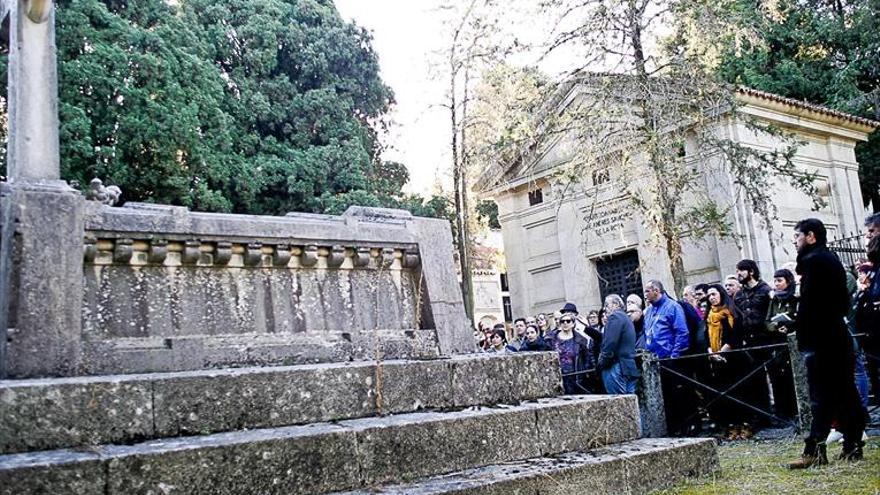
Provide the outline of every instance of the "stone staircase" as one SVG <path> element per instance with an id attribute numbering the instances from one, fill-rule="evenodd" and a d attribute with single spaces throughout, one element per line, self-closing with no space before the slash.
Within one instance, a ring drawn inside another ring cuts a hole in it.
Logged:
<path id="1" fill-rule="evenodd" d="M 163 494 L 206 493 L 303 494 L 326 493 L 462 494 L 561 493 L 643 493 L 717 468 L 714 440 L 701 439 L 638 439 L 638 407 L 634 396 L 559 396 L 562 387 L 557 359 L 553 352 L 498 355 L 462 355 L 439 360 L 330 363 L 308 365 L 0 381 L 0 485 L 4 493 Z"/>

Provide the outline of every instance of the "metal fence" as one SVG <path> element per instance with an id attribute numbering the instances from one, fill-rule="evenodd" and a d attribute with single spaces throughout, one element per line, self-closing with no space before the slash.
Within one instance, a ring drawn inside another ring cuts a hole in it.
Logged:
<path id="1" fill-rule="evenodd" d="M 829 249 L 836 253 L 845 267 L 849 270 L 853 270 L 854 265 L 867 258 L 866 247 L 864 241 L 864 237 L 860 234 L 851 234 L 851 235 L 829 241 L 828 244 Z"/>

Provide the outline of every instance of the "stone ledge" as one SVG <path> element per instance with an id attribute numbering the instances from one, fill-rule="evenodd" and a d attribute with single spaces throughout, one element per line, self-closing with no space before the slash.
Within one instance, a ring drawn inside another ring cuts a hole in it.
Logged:
<path id="1" fill-rule="evenodd" d="M 504 403 L 513 403 L 558 395 L 562 389 L 558 363 L 554 353 L 523 353 L 494 356 L 476 355 L 426 361 L 383 361 L 379 373 L 374 362 L 333 363 L 275 367 L 241 368 L 110 376 L 0 381 L 0 454 L 116 443 L 129 443 L 154 438 L 201 434 L 249 428 L 264 428 L 366 417 L 378 414 L 398 413 Z M 464 375 L 476 381 L 497 375 L 498 370 L 525 370 L 522 384 L 514 390 L 489 387 L 465 394 L 456 391 L 453 384 L 462 382 Z"/>
<path id="2" fill-rule="evenodd" d="M 494 465 L 427 479 L 410 484 L 398 485 L 353 492 L 337 493 L 333 495 L 440 495 L 445 494 L 468 495 L 507 495 L 515 493 L 526 493 L 534 495 L 569 495 L 574 493 L 607 494 L 642 494 L 673 485 L 684 478 L 710 474 L 718 469 L 716 445 L 713 439 L 642 439 L 622 444 L 586 452 L 573 452 L 554 457 L 545 457 Z"/>
<path id="3" fill-rule="evenodd" d="M 90 493 L 89 487 L 106 486 L 106 493 L 159 493 L 172 486 L 182 493 L 268 493 L 303 494 L 352 489 L 393 480 L 408 480 L 504 462 L 562 453 L 561 449 L 541 443 L 538 436 L 542 426 L 538 421 L 540 411 L 571 406 L 592 410 L 604 401 L 613 402 L 621 410 L 609 411 L 625 423 L 635 407 L 635 398 L 631 396 L 620 400 L 607 398 L 571 397 L 541 400 L 538 404 L 497 408 L 483 408 L 444 413 L 426 412 L 357 420 L 225 433 L 187 438 L 166 439 L 127 446 L 107 445 L 80 452 L 68 450 L 0 455 L 0 485 L 11 489 L 11 493 Z M 620 434 L 592 440 L 589 444 L 630 440 L 624 433 L 630 428 L 622 424 Z M 82 492 L 71 491 L 67 480 L 83 480 Z"/>
<path id="4" fill-rule="evenodd" d="M 342 363 L 372 359 L 378 340 L 384 353 L 398 359 L 440 359 L 440 354 L 436 334 L 433 329 L 381 329 L 343 332 L 329 329 L 321 333 L 296 333 L 185 335 L 146 337 L 125 337 L 85 340 L 82 344 L 83 354 L 82 373 L 88 375 L 170 372 L 238 367 L 297 365 L 331 362 Z"/>

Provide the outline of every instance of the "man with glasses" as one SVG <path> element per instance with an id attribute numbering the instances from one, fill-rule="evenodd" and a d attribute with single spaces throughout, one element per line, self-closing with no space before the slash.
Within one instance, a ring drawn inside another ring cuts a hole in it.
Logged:
<path id="1" fill-rule="evenodd" d="M 619 295 L 613 294 L 605 298 L 604 310 L 608 317 L 601 345 L 601 351 L 598 358 L 597 369 L 601 370 L 602 380 L 607 394 L 634 394 L 637 379 L 640 374 L 635 362 L 635 351 L 636 337 L 633 323 L 624 311 L 624 301 Z"/>
<path id="2" fill-rule="evenodd" d="M 845 320 L 850 308 L 850 301 L 844 268 L 836 254 L 827 248 L 827 232 L 823 223 L 815 217 L 799 221 L 795 227 L 795 244 L 797 251 L 797 271 L 801 278 L 800 302 L 795 325 L 799 351 L 802 353 L 808 382 L 812 421 L 801 457 L 787 465 L 792 469 L 802 469 L 827 463 L 826 440 L 831 428 L 832 420 L 836 419 L 844 436 L 844 443 L 839 459 L 853 461 L 862 459 L 864 442 L 860 441 L 866 424 L 854 379 L 854 358 L 852 342 Z"/>

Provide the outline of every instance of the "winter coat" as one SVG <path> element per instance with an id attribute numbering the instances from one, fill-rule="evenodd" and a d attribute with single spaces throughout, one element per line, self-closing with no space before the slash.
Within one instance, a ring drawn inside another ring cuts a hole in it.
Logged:
<path id="1" fill-rule="evenodd" d="M 595 368 L 595 364 L 591 356 L 588 339 L 578 332 L 573 331 L 573 337 L 577 346 L 577 353 L 575 363 L 575 371 L 583 371 Z M 544 340 L 551 350 L 555 350 L 555 345 L 559 331 L 557 328 L 546 335 Z"/>
<path id="2" fill-rule="evenodd" d="M 679 300 L 678 302 L 684 313 L 685 319 L 689 334 L 689 340 L 688 351 L 684 354 L 695 354 L 704 352 L 707 346 L 706 336 L 705 323 L 701 317 L 699 312 L 695 307 L 685 300 Z"/>
<path id="3" fill-rule="evenodd" d="M 778 327 L 785 326 L 789 333 L 796 330 L 796 322 L 783 325 L 773 322 L 772 319 L 778 315 L 783 314 L 787 314 L 792 320 L 796 320 L 799 301 L 795 294 L 795 287 L 791 286 L 788 290 L 782 293 L 775 291 L 771 294 L 771 299 L 770 304 L 765 321 L 765 328 L 768 333 L 773 334 L 778 334 Z"/>
<path id="4" fill-rule="evenodd" d="M 855 300 L 855 324 L 858 332 L 867 334 L 869 339 L 880 342 L 880 266 L 874 266 L 868 276 L 870 281 L 867 288 L 857 293 Z"/>
<path id="5" fill-rule="evenodd" d="M 630 377 L 638 377 L 640 374 L 635 362 L 635 348 L 636 342 L 634 325 L 624 311 L 618 310 L 610 314 L 601 341 L 601 350 L 598 358 L 597 369 L 607 369 L 619 362 L 622 375 Z"/>
<path id="6" fill-rule="evenodd" d="M 548 351 L 553 349 L 546 343 L 545 339 L 539 336 L 534 342 L 529 342 L 528 339 L 524 339 L 524 340 L 518 349 L 519 352 L 536 351 Z"/>
<path id="7" fill-rule="evenodd" d="M 796 322 L 796 330 L 799 349 L 806 352 L 812 351 L 822 355 L 848 357 L 852 351 L 851 338 L 844 321 L 849 309 L 849 295 L 847 290 L 845 271 L 838 257 L 823 244 L 814 244 L 803 247 L 797 258 L 797 271 L 800 275 L 800 301 Z"/>
<path id="8" fill-rule="evenodd" d="M 766 335 L 765 330 L 765 320 L 770 303 L 770 297 L 771 289 L 767 283 L 763 281 L 759 281 L 754 287 L 750 288 L 743 284 L 741 289 L 735 296 L 735 304 L 742 314 L 741 328 L 747 345 L 754 345 L 759 343 L 753 341 Z"/>
<path id="9" fill-rule="evenodd" d="M 645 343 L 646 349 L 661 358 L 679 357 L 689 348 L 689 334 L 683 310 L 677 302 L 664 294 L 655 302 L 649 304 L 644 314 L 644 321 Z"/>

